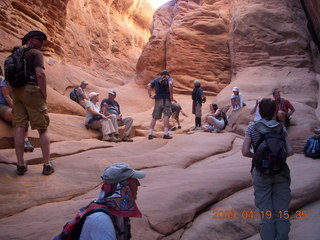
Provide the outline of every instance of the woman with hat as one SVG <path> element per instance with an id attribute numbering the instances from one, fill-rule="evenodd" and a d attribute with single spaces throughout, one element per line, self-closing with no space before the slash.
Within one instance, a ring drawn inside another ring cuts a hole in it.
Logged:
<path id="1" fill-rule="evenodd" d="M 242 94 L 240 94 L 239 89 L 238 87 L 233 87 L 233 94 L 231 96 L 231 104 L 233 111 L 236 111 L 243 107 L 244 105 Z"/>

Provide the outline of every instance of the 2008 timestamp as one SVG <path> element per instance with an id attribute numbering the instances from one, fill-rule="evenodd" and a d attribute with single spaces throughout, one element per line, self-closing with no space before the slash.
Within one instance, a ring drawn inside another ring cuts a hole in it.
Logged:
<path id="1" fill-rule="evenodd" d="M 219 210 L 213 210 L 212 212 L 211 210 L 212 218 L 213 219 L 241 219 L 245 220 L 250 219 L 260 219 L 258 218 L 265 219 L 269 219 L 273 218 L 275 213 L 271 211 L 261 211 L 249 210 L 245 210 L 238 212 L 234 210 L 223 210 L 217 211 Z M 301 211 L 297 210 L 299 211 L 278 211 L 277 213 L 277 217 L 283 219 L 307 219 L 308 215 L 307 216 L 307 211 Z"/>

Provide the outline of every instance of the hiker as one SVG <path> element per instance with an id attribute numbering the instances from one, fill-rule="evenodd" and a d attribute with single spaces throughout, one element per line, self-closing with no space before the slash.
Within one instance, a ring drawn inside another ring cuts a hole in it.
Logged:
<path id="1" fill-rule="evenodd" d="M 201 130 L 201 126 L 202 108 L 202 102 L 203 104 L 206 100 L 206 98 L 204 95 L 202 87 L 201 89 L 201 84 L 199 80 L 195 80 L 194 83 L 194 88 L 192 94 L 192 101 L 193 99 L 192 106 L 192 114 L 196 115 L 195 116 L 195 130 Z"/>
<path id="2" fill-rule="evenodd" d="M 272 99 L 262 99 L 259 105 L 259 111 L 262 119 L 256 123 L 252 122 L 248 124 L 242 148 L 242 156 L 253 158 L 251 172 L 256 206 L 260 209 L 261 216 L 260 235 L 263 240 L 284 239 L 288 239 L 288 234 L 290 230 L 290 226 L 289 217 L 284 217 L 288 211 L 288 207 L 291 199 L 290 190 L 290 171 L 287 164 L 282 159 L 293 155 L 293 149 L 287 138 L 287 132 L 282 123 L 275 121 L 276 105 Z M 271 149 L 269 150 L 278 152 L 275 158 L 270 154 L 261 159 L 258 154 L 266 151 L 265 145 Z M 268 137 L 268 144 L 264 140 L 268 136 L 277 136 L 273 138 Z M 253 146 L 254 153 L 249 149 Z M 275 163 L 265 159 L 272 159 Z M 269 213 L 269 217 L 265 216 Z"/>
<path id="3" fill-rule="evenodd" d="M 290 102 L 286 99 L 280 97 L 280 90 L 277 88 L 275 88 L 272 93 L 275 101 L 276 103 L 276 119 L 278 122 L 282 122 L 286 127 L 289 127 L 290 125 L 290 118 L 295 111 L 295 109 Z"/>
<path id="4" fill-rule="evenodd" d="M 222 114 L 223 114 L 221 109 L 219 109 L 217 104 L 210 104 L 210 108 L 211 114 L 207 115 L 206 118 L 206 122 L 209 123 L 202 128 L 205 130 L 205 131 L 218 133 L 225 128 L 226 124 L 224 118 L 223 120 Z"/>
<path id="5" fill-rule="evenodd" d="M 122 141 L 127 142 L 133 142 L 133 141 L 130 137 L 131 129 L 132 131 L 133 118 L 129 116 L 123 117 L 120 110 L 120 106 L 118 102 L 115 100 L 116 96 L 116 91 L 111 89 L 108 93 L 108 98 L 103 99 L 101 103 L 101 109 L 103 114 L 107 116 L 111 115 L 115 115 L 117 118 L 117 125 L 120 126 L 125 126 L 124 137 L 123 135 Z"/>
<path id="6" fill-rule="evenodd" d="M 102 134 L 102 140 L 105 141 L 114 142 L 118 142 L 122 141 L 118 138 L 117 122 L 116 118 L 118 118 L 114 115 L 106 116 L 103 113 L 102 115 L 100 107 L 97 103 L 99 102 L 99 93 L 95 92 L 91 92 L 90 94 L 89 92 L 89 101 L 87 101 L 85 109 L 86 109 L 86 127 L 91 129 L 100 130 Z"/>
<path id="7" fill-rule="evenodd" d="M 239 92 L 239 88 L 237 87 L 233 87 L 233 93 L 230 98 L 231 98 L 231 104 L 233 111 L 236 111 L 243 107 L 244 105 L 242 94 Z"/>
<path id="8" fill-rule="evenodd" d="M 258 107 L 262 99 L 262 98 L 259 99 L 257 99 L 254 107 L 253 108 L 250 113 L 252 115 L 254 115 L 254 122 L 256 122 L 262 119 L 261 118 L 259 111 L 259 107 Z"/>
<path id="9" fill-rule="evenodd" d="M 13 111 L 14 142 L 17 158 L 17 169 L 16 173 L 19 175 L 24 175 L 27 170 L 27 166 L 24 162 L 24 147 L 25 133 L 30 121 L 31 129 L 37 129 L 39 133 L 40 147 L 42 152 L 44 164 L 42 174 L 45 175 L 49 175 L 54 172 L 54 168 L 49 160 L 50 156 L 50 142 L 48 132 L 49 119 L 46 100 L 47 98 L 47 94 L 46 75 L 44 69 L 43 53 L 41 51 L 44 42 L 47 38 L 46 34 L 40 31 L 34 30 L 29 32 L 22 38 L 22 45 L 26 45 L 24 54 L 28 76 L 27 82 L 25 85 L 18 87 L 12 87 Z"/>
<path id="10" fill-rule="evenodd" d="M 85 108 L 86 104 L 87 101 L 89 100 L 85 92 L 85 89 L 89 83 L 86 81 L 82 81 L 78 87 L 74 89 L 73 90 L 70 94 L 70 98 L 74 101 L 78 103 L 84 108 Z"/>
<path id="11" fill-rule="evenodd" d="M 12 114 L 13 105 L 13 101 L 10 95 L 11 90 L 5 79 L 3 77 L 2 67 L 0 65 L 0 118 L 7 122 L 8 122 L 12 123 L 13 113 Z M 34 151 L 34 148 L 30 142 L 28 138 L 28 128 L 25 128 L 24 143 L 24 151 L 26 152 L 30 152 Z"/>
<path id="12" fill-rule="evenodd" d="M 69 221 L 64 227 L 62 233 L 53 239 L 55 240 L 68 239 L 91 240 L 127 240 L 131 239 L 131 231 L 130 218 L 133 217 L 141 218 L 142 214 L 138 208 L 136 202 L 138 189 L 140 185 L 139 179 L 145 178 L 146 174 L 144 171 L 139 171 L 135 170 L 126 163 L 115 163 L 105 169 L 101 176 L 103 184 L 97 198 L 88 205 L 80 209 L 76 217 L 73 221 Z"/>
<path id="13" fill-rule="evenodd" d="M 174 131 L 178 128 L 179 129 L 181 129 L 180 121 L 179 117 L 180 113 L 181 112 L 183 116 L 188 117 L 186 113 L 184 113 L 182 109 L 180 104 L 179 104 L 174 100 L 172 101 L 175 101 L 171 103 L 171 109 L 172 113 L 171 117 L 172 115 L 173 127 L 169 130 Z M 177 123 L 177 127 L 176 128 L 175 123 Z"/>
<path id="14" fill-rule="evenodd" d="M 168 132 L 169 120 L 170 115 L 171 117 L 171 102 L 173 99 L 173 90 L 172 79 L 168 70 L 163 70 L 161 76 L 155 79 L 147 85 L 148 89 L 148 94 L 150 98 L 155 100 L 155 103 L 152 115 L 152 119 L 150 124 L 150 128 L 148 138 L 149 140 L 153 139 L 153 130 L 155 126 L 157 120 L 161 119 L 163 112 L 164 118 L 164 134 L 163 139 L 172 139 Z M 155 87 L 155 94 L 153 97 L 150 90 Z"/>

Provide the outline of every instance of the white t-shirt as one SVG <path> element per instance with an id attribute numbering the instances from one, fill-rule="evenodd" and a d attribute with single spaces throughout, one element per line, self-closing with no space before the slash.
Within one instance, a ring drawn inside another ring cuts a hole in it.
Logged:
<path id="1" fill-rule="evenodd" d="M 90 101 L 87 101 L 85 108 L 86 110 L 86 123 L 88 123 L 88 122 L 93 116 L 93 114 L 87 109 L 90 107 L 92 107 L 96 112 L 100 112 L 100 106 L 97 105 Z"/>
<path id="2" fill-rule="evenodd" d="M 81 232 L 79 240 L 116 240 L 116 233 L 111 218 L 105 213 L 101 212 L 97 212 L 88 216 L 86 219 Z"/>

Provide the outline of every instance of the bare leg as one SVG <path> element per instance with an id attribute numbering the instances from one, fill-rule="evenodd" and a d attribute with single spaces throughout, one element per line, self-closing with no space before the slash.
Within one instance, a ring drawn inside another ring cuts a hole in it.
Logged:
<path id="1" fill-rule="evenodd" d="M 39 134 L 40 146 L 42 153 L 43 157 L 43 161 L 45 165 L 47 165 L 49 164 L 50 154 L 50 142 L 47 129 L 40 129 L 38 130 Z"/>
<path id="2" fill-rule="evenodd" d="M 24 143 L 25 131 L 25 127 L 18 127 L 14 129 L 14 143 L 17 159 L 17 163 L 19 166 L 23 166 L 24 164 L 23 153 L 24 155 Z"/>

